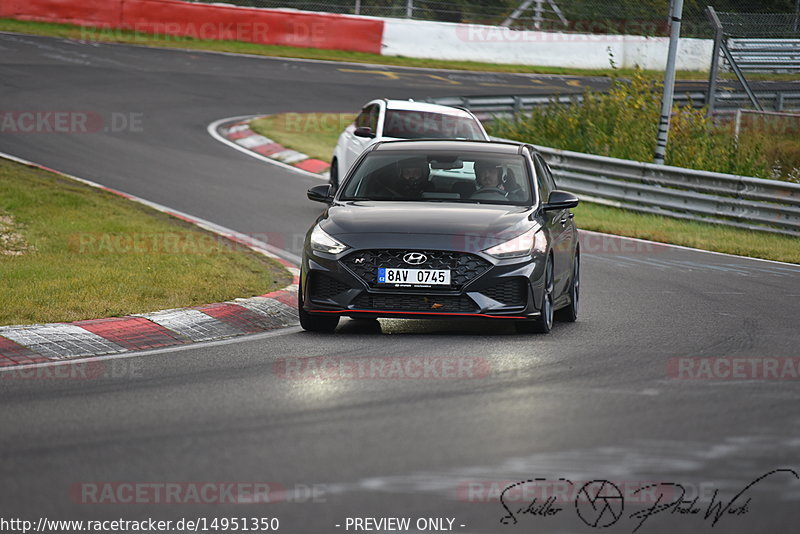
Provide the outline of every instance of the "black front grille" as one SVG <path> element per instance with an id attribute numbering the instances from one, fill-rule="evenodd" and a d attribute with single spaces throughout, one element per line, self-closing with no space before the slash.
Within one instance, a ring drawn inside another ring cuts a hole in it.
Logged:
<path id="1" fill-rule="evenodd" d="M 520 278 L 512 278 L 489 288 L 479 291 L 484 295 L 508 306 L 523 306 L 526 304 L 527 290 L 527 284 L 525 280 Z"/>
<path id="2" fill-rule="evenodd" d="M 351 288 L 341 282 L 331 277 L 321 273 L 316 272 L 311 274 L 309 288 L 309 294 L 310 300 L 323 300 L 332 299 L 341 293 Z"/>
<path id="3" fill-rule="evenodd" d="M 451 313 L 470 313 L 478 311 L 476 305 L 468 296 L 445 296 L 401 294 L 362 294 L 352 303 L 357 309 L 372 310 L 405 311 Z"/>
<path id="4" fill-rule="evenodd" d="M 353 252 L 341 261 L 349 268 L 372 287 L 377 286 L 377 271 L 379 267 L 392 268 L 423 269 L 446 269 L 451 271 L 451 286 L 433 286 L 433 289 L 441 289 L 446 290 L 459 289 L 465 284 L 481 275 L 492 266 L 489 262 L 475 255 L 467 253 L 444 251 L 408 250 L 365 250 Z M 402 259 L 409 252 L 422 253 L 427 257 L 427 261 L 418 265 L 409 265 Z"/>

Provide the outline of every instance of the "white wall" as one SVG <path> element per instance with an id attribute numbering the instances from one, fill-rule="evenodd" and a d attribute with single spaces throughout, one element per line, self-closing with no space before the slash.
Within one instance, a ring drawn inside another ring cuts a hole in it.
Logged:
<path id="1" fill-rule="evenodd" d="M 396 19 L 384 19 L 385 23 L 382 50 L 383 55 L 438 59 L 482 61 L 486 62 L 576 68 L 601 69 L 610 67 L 609 53 L 613 54 L 615 64 L 619 67 L 631 68 L 637 65 L 649 70 L 663 70 L 665 66 L 669 39 L 665 37 L 652 37 L 563 33 L 528 31 L 513 31 L 503 27 Z M 683 70 L 708 71 L 713 43 L 709 40 L 684 38 L 679 43 L 677 68 Z"/>

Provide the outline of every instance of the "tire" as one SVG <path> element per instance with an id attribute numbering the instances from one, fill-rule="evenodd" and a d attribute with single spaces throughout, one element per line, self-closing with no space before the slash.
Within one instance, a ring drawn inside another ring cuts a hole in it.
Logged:
<path id="1" fill-rule="evenodd" d="M 575 322 L 577 318 L 579 309 L 580 285 L 580 252 L 576 251 L 573 262 L 573 271 L 569 289 L 570 304 L 566 307 L 556 311 L 555 316 L 556 320 L 563 322 Z"/>
<path id="2" fill-rule="evenodd" d="M 338 161 L 334 158 L 331 163 L 330 169 L 329 173 L 330 173 L 329 183 L 334 191 L 338 189 L 339 182 L 338 173 Z"/>
<path id="3" fill-rule="evenodd" d="M 338 315 L 322 316 L 309 314 L 304 309 L 302 286 L 298 287 L 298 311 L 301 327 L 307 331 L 332 333 L 336 328 L 340 319 Z"/>
<path id="4" fill-rule="evenodd" d="M 542 309 L 539 317 L 534 320 L 514 323 L 518 333 L 531 333 L 546 334 L 550 332 L 552 328 L 554 319 L 553 302 L 553 262 L 552 257 L 549 256 L 545 272 L 545 284 L 542 302 Z"/>

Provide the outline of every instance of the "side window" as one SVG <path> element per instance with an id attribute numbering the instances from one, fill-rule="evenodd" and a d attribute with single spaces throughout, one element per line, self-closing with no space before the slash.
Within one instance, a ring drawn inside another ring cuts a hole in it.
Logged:
<path id="1" fill-rule="evenodd" d="M 540 157 L 542 161 L 542 166 L 544 167 L 546 179 L 550 185 L 551 191 L 557 189 L 557 185 L 554 178 L 551 170 L 548 165 L 544 160 L 544 159 Z"/>
<path id="2" fill-rule="evenodd" d="M 364 127 L 369 125 L 369 120 L 368 122 L 369 114 L 368 108 L 363 108 L 362 110 L 356 118 L 354 122 L 356 127 Z"/>
<path id="3" fill-rule="evenodd" d="M 362 110 L 355 120 L 355 127 L 370 127 L 373 132 L 377 132 L 377 126 L 379 110 L 379 106 L 377 104 L 373 104 L 362 109 Z"/>
<path id="4" fill-rule="evenodd" d="M 379 105 L 375 104 L 368 107 L 369 111 L 368 122 L 367 126 L 369 126 L 373 133 L 377 134 L 379 113 L 380 109 Z"/>
<path id="5" fill-rule="evenodd" d="M 542 202 L 547 202 L 551 191 L 555 188 L 551 186 L 552 181 L 552 177 L 549 176 L 549 169 L 547 169 L 546 164 L 538 154 L 532 154 L 534 163 L 538 188 Z"/>

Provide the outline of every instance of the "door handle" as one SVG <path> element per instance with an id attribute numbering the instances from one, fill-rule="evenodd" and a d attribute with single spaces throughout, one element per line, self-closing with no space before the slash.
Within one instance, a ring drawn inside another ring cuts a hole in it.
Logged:
<path id="1" fill-rule="evenodd" d="M 567 221 L 568 220 L 566 216 L 565 216 L 561 218 L 560 221 L 562 225 L 562 226 L 566 225 Z"/>

